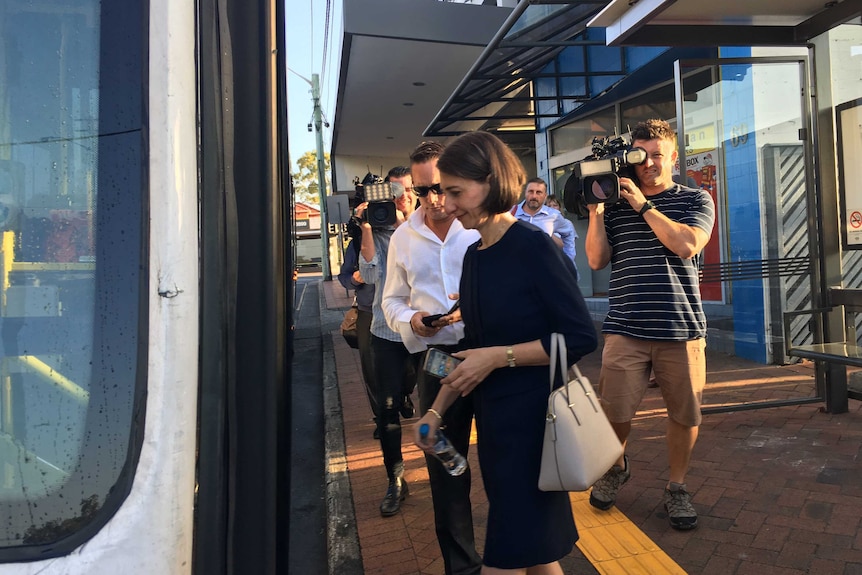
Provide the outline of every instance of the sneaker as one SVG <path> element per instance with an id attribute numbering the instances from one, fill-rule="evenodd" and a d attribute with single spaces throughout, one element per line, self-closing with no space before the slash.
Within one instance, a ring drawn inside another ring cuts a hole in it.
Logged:
<path id="1" fill-rule="evenodd" d="M 686 490 L 686 485 L 671 482 L 669 488 L 666 488 L 664 498 L 664 506 L 667 511 L 670 524 L 672 528 L 679 530 L 690 530 L 697 527 L 697 513 L 691 504 L 691 496 Z"/>
<path id="2" fill-rule="evenodd" d="M 590 495 L 589 501 L 592 506 L 602 510 L 607 510 L 614 505 L 619 490 L 630 478 L 629 464 L 627 456 L 624 456 L 624 468 L 615 465 L 602 476 L 593 486 Z"/>
<path id="3" fill-rule="evenodd" d="M 412 399 L 410 395 L 405 395 L 403 399 L 402 404 L 400 411 L 401 416 L 406 419 L 412 419 L 415 415 L 415 407 L 413 403 Z"/>

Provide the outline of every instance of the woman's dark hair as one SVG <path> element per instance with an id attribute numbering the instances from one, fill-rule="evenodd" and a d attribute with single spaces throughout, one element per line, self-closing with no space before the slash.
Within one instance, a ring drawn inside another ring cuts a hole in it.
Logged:
<path id="1" fill-rule="evenodd" d="M 526 180 L 526 174 L 520 161 L 507 145 L 491 133 L 480 131 L 464 133 L 445 148 L 437 163 L 438 170 L 449 175 L 477 182 L 487 182 L 490 187 L 488 195 L 483 203 L 482 208 L 490 214 L 498 214 L 508 211 L 517 203 Z"/>

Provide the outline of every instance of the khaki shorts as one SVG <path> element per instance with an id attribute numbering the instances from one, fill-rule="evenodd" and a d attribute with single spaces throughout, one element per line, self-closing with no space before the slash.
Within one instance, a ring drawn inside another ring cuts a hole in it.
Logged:
<path id="1" fill-rule="evenodd" d="M 706 378 L 705 340 L 670 341 L 643 340 L 616 334 L 605 334 L 599 389 L 601 400 L 610 421 L 616 423 L 625 423 L 632 420 L 648 387 L 651 371 L 654 374 L 667 408 L 669 417 L 681 425 L 695 427 L 701 423 L 701 401 Z"/>

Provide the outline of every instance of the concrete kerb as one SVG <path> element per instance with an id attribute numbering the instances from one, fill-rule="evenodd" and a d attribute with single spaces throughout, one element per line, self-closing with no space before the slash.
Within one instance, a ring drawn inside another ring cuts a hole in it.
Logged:
<path id="1" fill-rule="evenodd" d="M 364 569 L 361 554 L 351 487 L 348 471 L 341 404 L 333 342 L 330 331 L 333 322 L 340 323 L 343 311 L 328 310 L 322 281 L 319 291 L 323 356 L 322 379 L 323 389 L 326 461 L 325 469 L 327 506 L 328 512 L 327 540 L 329 571 L 330 575 L 363 575 Z M 335 314 L 331 320 L 325 316 Z"/>

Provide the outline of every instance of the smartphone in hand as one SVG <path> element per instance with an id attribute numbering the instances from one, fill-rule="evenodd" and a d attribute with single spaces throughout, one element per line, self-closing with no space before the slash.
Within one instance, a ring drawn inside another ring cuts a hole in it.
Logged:
<path id="1" fill-rule="evenodd" d="M 457 300 L 451 308 L 444 314 L 436 314 L 423 317 L 421 321 L 425 326 L 430 327 L 434 327 L 432 323 L 447 315 L 450 315 L 459 309 L 460 305 L 460 300 Z"/>
<path id="2" fill-rule="evenodd" d="M 462 360 L 459 359 L 447 353 L 435 348 L 429 348 L 427 351 L 423 368 L 425 372 L 432 376 L 442 379 L 449 375 Z"/>

